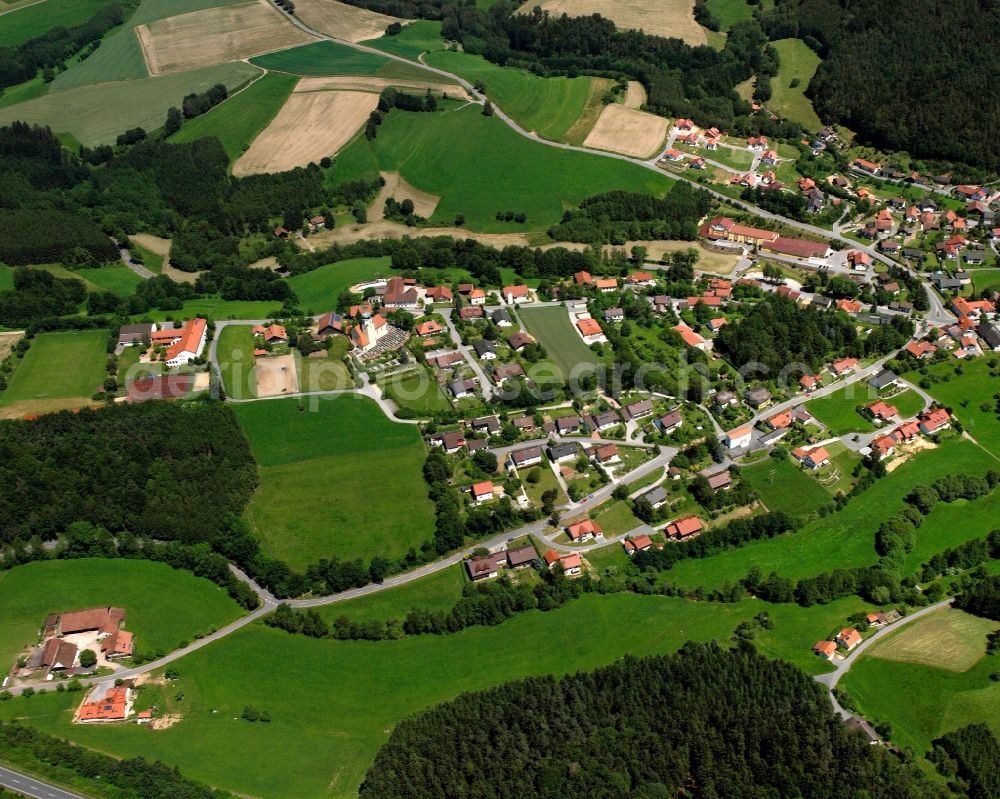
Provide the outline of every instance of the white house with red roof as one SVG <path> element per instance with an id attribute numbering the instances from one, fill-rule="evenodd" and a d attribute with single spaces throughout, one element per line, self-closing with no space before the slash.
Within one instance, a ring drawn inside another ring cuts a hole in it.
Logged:
<path id="1" fill-rule="evenodd" d="M 524 285 L 512 285 L 503 287 L 503 297 L 508 304 L 517 304 L 527 302 L 531 299 L 530 295 L 530 291 L 528 287 Z"/>
<path id="2" fill-rule="evenodd" d="M 204 348 L 207 338 L 207 323 L 205 319 L 197 317 L 186 322 L 183 327 L 156 331 L 151 334 L 151 343 L 155 346 L 162 346 L 166 348 L 164 360 L 168 367 L 175 368 L 189 363 L 200 356 Z"/>
<path id="3" fill-rule="evenodd" d="M 603 530 L 597 523 L 590 519 L 586 519 L 570 525 L 566 527 L 567 534 L 571 541 L 576 542 L 583 542 L 591 540 L 597 537 L 603 537 Z"/>

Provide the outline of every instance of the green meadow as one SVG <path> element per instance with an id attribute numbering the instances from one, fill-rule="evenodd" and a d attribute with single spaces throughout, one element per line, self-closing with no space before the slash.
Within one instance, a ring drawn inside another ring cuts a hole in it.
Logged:
<path id="1" fill-rule="evenodd" d="M 106 330 L 40 333 L 32 340 L 30 348 L 8 379 L 8 388 L 0 394 L 0 416 L 9 417 L 89 405 L 91 396 L 102 386 L 106 375 L 105 367 L 108 355 L 105 347 L 108 334 Z"/>
<path id="2" fill-rule="evenodd" d="M 989 364 L 998 362 L 995 354 L 985 356 L 970 363 L 958 364 L 947 363 L 931 367 L 929 371 L 933 375 L 946 378 L 927 389 L 928 393 L 952 411 L 962 424 L 967 432 L 995 458 L 1000 458 L 1000 416 L 996 413 L 993 395 L 997 388 L 995 369 Z M 913 381 L 920 381 L 920 373 L 910 373 L 906 376 Z"/>
<path id="3" fill-rule="evenodd" d="M 393 275 L 390 256 L 344 260 L 326 265 L 314 270 L 289 278 L 288 281 L 299 300 L 300 307 L 316 313 L 324 313 L 334 308 L 339 294 L 357 283 Z"/>
<path id="4" fill-rule="evenodd" d="M 814 478 L 807 474 L 790 458 L 779 460 L 772 458 L 766 458 L 760 462 L 740 468 L 740 476 L 754 488 L 763 504 L 771 511 L 779 511 L 801 516 L 811 515 L 821 506 L 830 502 L 830 495 Z"/>
<path id="5" fill-rule="evenodd" d="M 320 41 L 252 58 L 250 62 L 265 69 L 305 76 L 374 76 L 397 79 L 425 80 L 438 81 L 439 77 L 418 66 L 399 62 L 373 53 L 360 50 L 330 41 Z"/>
<path id="6" fill-rule="evenodd" d="M 394 559 L 433 536 L 434 515 L 421 472 L 426 451 L 416 426 L 391 422 L 373 401 L 357 396 L 324 396 L 300 400 L 286 399 L 235 405 L 234 410 L 249 439 L 259 466 L 260 485 L 245 514 L 261 541 L 265 550 L 300 570 L 322 558 L 366 559 L 379 554 Z"/>
<path id="7" fill-rule="evenodd" d="M 565 77 L 543 78 L 524 70 L 496 66 L 482 57 L 451 51 L 432 53 L 425 60 L 431 65 L 458 75 L 471 83 L 481 81 L 485 84 L 487 96 L 527 130 L 532 131 L 545 138 L 561 141 L 586 108 L 592 78 L 584 77 Z"/>
<path id="8" fill-rule="evenodd" d="M 368 46 L 410 59 L 416 60 L 421 53 L 443 50 L 445 46 L 441 36 L 441 21 L 415 20 L 406 25 L 400 33 L 395 36 L 385 36 L 362 43 Z"/>
<path id="9" fill-rule="evenodd" d="M 452 406 L 440 387 L 427 370 L 422 368 L 421 370 L 400 376 L 393 376 L 379 381 L 379 385 L 386 396 L 402 409 L 409 410 L 421 415 L 430 417 L 434 412 L 451 410 Z"/>
<path id="10" fill-rule="evenodd" d="M 772 99 L 768 104 L 770 108 L 780 115 L 803 125 L 807 131 L 813 132 L 821 128 L 822 124 L 805 92 L 822 59 L 800 39 L 783 39 L 771 43 L 779 55 L 779 68 L 778 75 L 772 79 Z M 790 85 L 796 78 L 799 82 L 794 88 Z"/>
<path id="11" fill-rule="evenodd" d="M 218 333 L 217 352 L 220 374 L 227 396 L 234 399 L 247 399 L 256 396 L 256 382 L 254 372 L 254 351 L 256 347 L 251 325 L 227 325 Z"/>
<path id="12" fill-rule="evenodd" d="M 0 47 L 15 46 L 41 35 L 55 27 L 60 26 L 69 28 L 87 21 L 101 8 L 110 4 L 110 0 L 46 0 L 46 2 L 31 5 L 0 15 Z"/>
<path id="13" fill-rule="evenodd" d="M 278 112 L 294 88 L 297 78 L 292 75 L 269 73 L 200 117 L 185 121 L 181 129 L 171 137 L 170 141 L 182 143 L 213 136 L 219 139 L 231 161 L 235 161 L 250 145 L 255 137 L 265 128 Z"/>
<path id="14" fill-rule="evenodd" d="M 753 15 L 753 9 L 747 0 L 707 0 L 706 7 L 719 22 L 722 31 L 727 31 L 736 23 L 751 19 Z"/>
<path id="15" fill-rule="evenodd" d="M 598 357 L 583 341 L 571 323 L 566 309 L 560 305 L 547 308 L 520 308 L 518 313 L 527 329 L 545 349 L 548 357 L 559 369 L 566 379 L 580 364 L 597 365 L 599 361 Z"/>
<path id="16" fill-rule="evenodd" d="M 113 605 L 126 610 L 126 628 L 136 634 L 136 652 L 171 651 L 195 636 L 225 625 L 241 615 L 240 609 L 224 590 L 208 580 L 160 563 L 142 560 L 88 558 L 34 562 L 0 573 L 0 668 L 4 673 L 24 647 L 33 645 L 48 613 Z"/>
<path id="17" fill-rule="evenodd" d="M 670 582 L 691 587 L 702 586 L 713 588 L 738 581 L 755 565 L 766 575 L 772 571 L 792 579 L 813 576 L 833 569 L 865 566 L 875 563 L 874 533 L 880 522 L 897 512 L 903 505 L 903 499 L 915 485 L 929 483 L 942 474 L 953 473 L 983 474 L 990 466 L 981 449 L 970 441 L 951 440 L 932 450 L 921 452 L 863 493 L 849 501 L 843 510 L 808 523 L 798 531 L 721 553 L 708 558 L 683 560 L 666 574 Z M 929 553 L 937 552 L 965 539 L 988 532 L 994 524 L 974 532 L 977 522 L 972 518 L 956 531 L 936 523 L 933 513 L 917 532 L 918 548 Z M 984 506 L 994 500 L 989 497 L 982 500 Z M 944 514 L 949 508 L 943 505 L 939 507 Z"/>
<path id="18" fill-rule="evenodd" d="M 151 309 L 134 317 L 135 322 L 147 319 L 158 322 L 168 319 L 184 319 L 199 315 L 216 320 L 243 320 L 272 318 L 280 314 L 281 305 L 277 301 L 225 300 L 218 296 L 209 296 L 186 301 L 180 310 L 169 311 Z"/>
<path id="19" fill-rule="evenodd" d="M 122 297 L 127 297 L 134 293 L 138 285 L 145 280 L 122 263 L 111 266 L 78 269 L 73 272 L 75 276 L 83 279 L 96 290 L 113 292 Z"/>
<path id="20" fill-rule="evenodd" d="M 359 136 L 337 159 L 338 165 L 344 162 L 355 166 L 345 170 L 345 180 L 368 174 L 372 178 L 378 170 L 399 171 L 411 185 L 442 197 L 431 221 L 450 225 L 458 214 L 463 214 L 470 229 L 492 232 L 525 232 L 542 230 L 559 221 L 566 206 L 598 193 L 619 189 L 662 195 L 671 186 L 669 178 L 638 166 L 608 158 L 554 148 L 524 139 L 495 117 L 485 117 L 477 105 L 431 114 L 387 113 L 374 142 Z M 527 215 L 525 224 L 496 221 L 496 213 L 509 210 Z"/>

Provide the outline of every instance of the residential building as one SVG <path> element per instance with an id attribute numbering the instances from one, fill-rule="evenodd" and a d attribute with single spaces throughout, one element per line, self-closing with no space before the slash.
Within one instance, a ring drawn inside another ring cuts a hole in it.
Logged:
<path id="1" fill-rule="evenodd" d="M 506 380 L 525 376 L 525 371 L 519 363 L 513 362 L 496 367 L 493 372 L 493 379 L 498 385 L 502 383 Z"/>
<path id="2" fill-rule="evenodd" d="M 683 424 L 683 418 L 680 410 L 674 410 L 656 419 L 654 423 L 661 433 L 668 435 L 681 428 Z"/>
<path id="3" fill-rule="evenodd" d="M 726 469 L 714 474 L 706 475 L 706 479 L 712 491 L 727 490 L 732 487 L 732 478 L 730 470 Z"/>
<path id="4" fill-rule="evenodd" d="M 207 338 L 207 324 L 205 318 L 196 317 L 189 320 L 180 328 L 157 330 L 151 334 L 151 343 L 155 346 L 162 346 L 166 348 L 164 359 L 165 364 L 170 368 L 175 368 L 189 363 L 200 356 L 204 348 Z"/>
<path id="5" fill-rule="evenodd" d="M 812 469 L 817 469 L 830 464 L 830 457 L 828 452 L 825 447 L 821 446 L 809 450 L 800 447 L 793 450 L 791 454 L 807 468 Z"/>
<path id="6" fill-rule="evenodd" d="M 339 334 L 344 332 L 344 324 L 342 316 L 335 312 L 331 311 L 319 318 L 317 325 L 317 335 L 322 338 L 325 338 L 335 334 Z"/>
<path id="7" fill-rule="evenodd" d="M 494 311 L 491 316 L 492 321 L 499 327 L 508 327 L 512 326 L 512 321 L 509 313 L 505 308 L 501 308 Z"/>
<path id="8" fill-rule="evenodd" d="M 930 435 L 950 426 L 950 414 L 948 410 L 944 408 L 938 408 L 924 412 L 919 418 L 920 431 L 926 435 Z"/>
<path id="9" fill-rule="evenodd" d="M 534 446 L 511 452 L 510 457 L 511 464 L 516 468 L 521 468 L 536 465 L 542 462 L 542 449 L 538 446 Z"/>
<path id="10" fill-rule="evenodd" d="M 573 442 L 559 443 L 550 445 L 547 449 L 547 453 L 549 460 L 556 463 L 577 458 L 579 450 L 579 445 Z"/>
<path id="11" fill-rule="evenodd" d="M 473 345 L 478 357 L 482 360 L 496 360 L 496 351 L 493 342 L 486 339 L 478 339 Z"/>
<path id="12" fill-rule="evenodd" d="M 593 459 L 599 464 L 604 465 L 616 463 L 620 462 L 620 455 L 617 445 L 612 443 L 596 447 L 591 450 Z"/>
<path id="13" fill-rule="evenodd" d="M 753 429 L 751 425 L 725 433 L 724 442 L 729 450 L 749 447 L 752 440 Z"/>
<path id="14" fill-rule="evenodd" d="M 468 301 L 473 306 L 483 306 L 486 302 L 486 292 L 481 289 L 471 289 L 468 294 Z"/>
<path id="15" fill-rule="evenodd" d="M 678 332 L 686 345 L 704 351 L 712 349 L 712 343 L 708 341 L 684 323 L 680 323 L 672 327 Z"/>
<path id="16" fill-rule="evenodd" d="M 878 390 L 882 390 L 896 384 L 898 377 L 894 372 L 888 369 L 883 369 L 868 381 L 869 385 Z"/>
<path id="17" fill-rule="evenodd" d="M 151 339 L 152 334 L 157 330 L 155 323 L 124 324 L 119 328 L 118 337 L 118 345 L 123 347 L 132 346 L 136 344 L 141 343 L 143 339 Z"/>
<path id="18" fill-rule="evenodd" d="M 622 408 L 622 415 L 627 420 L 637 420 L 652 415 L 654 408 L 652 400 L 648 399 L 644 399 L 627 405 Z"/>
<path id="19" fill-rule="evenodd" d="M 535 343 L 535 339 L 528 333 L 521 331 L 508 336 L 506 340 L 508 345 L 516 352 L 520 352 L 527 346 Z"/>
<path id="20" fill-rule="evenodd" d="M 441 446 L 447 454 L 451 454 L 459 450 L 466 445 L 466 440 L 462 431 L 448 431 L 450 432 L 438 433 L 431 435 L 429 440 L 432 445 Z"/>
<path id="21" fill-rule="evenodd" d="M 823 657 L 828 660 L 832 660 L 837 651 L 837 645 L 834 641 L 827 640 L 816 642 L 812 651 L 819 656 Z"/>
<path id="22" fill-rule="evenodd" d="M 482 481 L 472 485 L 470 490 L 473 500 L 477 503 L 488 501 L 493 499 L 495 495 L 495 487 L 491 481 Z"/>
<path id="23" fill-rule="evenodd" d="M 462 379 L 453 381 L 449 385 L 449 391 L 455 399 L 460 399 L 474 396 L 477 382 L 473 379 Z"/>
<path id="24" fill-rule="evenodd" d="M 560 434 L 578 431 L 582 423 L 581 417 L 574 415 L 559 418 L 555 420 L 556 430 Z"/>
<path id="25" fill-rule="evenodd" d="M 854 371 L 858 363 L 857 358 L 843 358 L 835 361 L 831 364 L 830 369 L 837 378 L 848 374 Z"/>
<path id="26" fill-rule="evenodd" d="M 424 338 L 441 333 L 443 330 L 443 326 L 434 320 L 428 320 L 415 326 L 415 331 L 419 337 Z"/>
<path id="27" fill-rule="evenodd" d="M 589 519 L 586 519 L 570 525 L 566 527 L 566 531 L 570 540 L 576 543 L 585 542 L 593 539 L 597 537 L 603 537 L 603 530 L 597 523 Z"/>
<path id="28" fill-rule="evenodd" d="M 836 641 L 850 651 L 860 644 L 863 640 L 861 634 L 854 628 L 845 628 L 836 635 Z"/>
<path id="29" fill-rule="evenodd" d="M 595 339 L 599 337 L 603 337 L 603 332 L 597 320 L 590 318 L 585 318 L 577 321 L 576 326 L 584 340 Z"/>
<path id="30" fill-rule="evenodd" d="M 680 540 L 690 538 L 701 532 L 704 528 L 703 522 L 696 516 L 689 516 L 684 518 L 676 520 L 665 527 L 665 532 L 669 537 Z"/>
<path id="31" fill-rule="evenodd" d="M 131 711 L 132 701 L 130 688 L 125 685 L 118 686 L 106 683 L 100 683 L 92 692 L 85 703 L 80 706 L 77 715 L 77 722 L 82 723 L 93 723 L 123 721 L 127 719 Z"/>
<path id="32" fill-rule="evenodd" d="M 474 557 L 464 561 L 469 578 L 474 582 L 487 579 L 492 579 L 498 576 L 500 571 L 508 562 L 508 556 L 506 552 L 501 552 L 482 557 Z"/>
<path id="33" fill-rule="evenodd" d="M 603 316 L 606 322 L 621 322 L 624 318 L 624 312 L 622 308 L 612 308 L 604 311 Z"/>
<path id="34" fill-rule="evenodd" d="M 631 556 L 640 551 L 645 551 L 651 548 L 653 543 L 651 538 L 647 535 L 641 535 L 634 538 L 626 538 L 623 542 L 623 546 L 627 554 Z"/>
<path id="35" fill-rule="evenodd" d="M 591 417 L 594 423 L 591 427 L 595 430 L 600 431 L 607 430 L 621 423 L 621 418 L 616 410 L 611 409 L 597 414 Z"/>
<path id="36" fill-rule="evenodd" d="M 510 285 L 503 288 L 502 294 L 508 304 L 519 304 L 530 300 L 530 291 L 526 285 Z"/>
<path id="37" fill-rule="evenodd" d="M 669 495 L 665 488 L 661 486 L 657 486 L 642 494 L 636 499 L 646 501 L 653 509 L 657 509 L 666 503 Z"/>

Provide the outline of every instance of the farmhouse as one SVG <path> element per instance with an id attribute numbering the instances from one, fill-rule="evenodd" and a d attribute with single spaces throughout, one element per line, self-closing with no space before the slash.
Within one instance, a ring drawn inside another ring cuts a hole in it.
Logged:
<path id="1" fill-rule="evenodd" d="M 702 229 L 703 234 L 710 240 L 723 240 L 752 245 L 759 245 L 766 242 L 773 242 L 779 235 L 774 232 L 738 224 L 733 220 L 726 217 L 720 217 L 710 221 Z"/>
<path id="2" fill-rule="evenodd" d="M 123 657 L 128 657 L 133 654 L 134 642 L 134 637 L 132 633 L 124 630 L 119 630 L 107 637 L 101 643 L 101 650 L 108 660 Z"/>
<path id="3" fill-rule="evenodd" d="M 343 333 L 344 329 L 343 324 L 343 319 L 341 315 L 332 311 L 319 318 L 317 325 L 317 336 L 324 338 L 339 333 Z"/>
<path id="4" fill-rule="evenodd" d="M 603 537 L 603 530 L 597 523 L 588 519 L 567 526 L 566 530 L 567 534 L 571 541 L 578 542 L 583 542 L 591 540 L 597 537 Z"/>
<path id="5" fill-rule="evenodd" d="M 132 705 L 131 689 L 125 685 L 117 686 L 112 683 L 101 683 L 92 691 L 87 699 L 80 707 L 77 714 L 77 722 L 82 723 L 94 723 L 120 721 L 126 720 L 131 713 Z"/>
<path id="6" fill-rule="evenodd" d="M 85 610 L 52 614 L 45 621 L 45 635 L 60 637 L 86 632 L 97 632 L 99 636 L 108 636 L 118 631 L 124 623 L 125 613 L 123 609 L 109 606 Z"/>
<path id="7" fill-rule="evenodd" d="M 666 526 L 665 530 L 666 534 L 672 538 L 679 540 L 687 539 L 696 535 L 702 531 L 704 527 L 703 522 L 696 516 L 689 516 L 670 523 Z"/>
<path id="8" fill-rule="evenodd" d="M 30 668 L 47 668 L 51 670 L 66 670 L 74 667 L 78 654 L 78 648 L 75 644 L 55 638 L 51 638 L 47 641 L 37 657 L 37 662 L 34 656 L 29 663 Z"/>
<path id="9" fill-rule="evenodd" d="M 435 303 L 449 303 L 453 301 L 453 294 L 450 288 L 446 286 L 438 286 L 436 287 L 428 287 L 425 292 L 425 298 L 428 302 Z"/>

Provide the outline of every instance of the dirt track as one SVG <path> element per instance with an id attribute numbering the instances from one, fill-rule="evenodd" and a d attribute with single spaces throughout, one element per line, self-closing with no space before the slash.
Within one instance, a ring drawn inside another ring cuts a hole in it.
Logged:
<path id="1" fill-rule="evenodd" d="M 137 27 L 136 31 L 150 74 L 157 75 L 177 73 L 228 62 L 311 42 L 316 40 L 290 23 L 275 7 L 265 0 L 212 8 L 173 16 Z"/>
<path id="2" fill-rule="evenodd" d="M 274 119 L 233 166 L 233 174 L 237 176 L 285 171 L 319 161 L 324 157 L 334 155 L 354 137 L 377 106 L 378 95 L 365 92 L 327 91 L 293 92 Z"/>
<path id="3" fill-rule="evenodd" d="M 397 20 L 405 24 L 407 20 L 400 19 L 332 0 L 295 0 L 295 15 L 311 28 L 335 38 L 353 42 L 357 42 L 381 37 L 389 24 Z"/>
<path id="4" fill-rule="evenodd" d="M 294 355 L 283 355 L 272 357 L 262 357 L 255 360 L 256 396 L 260 398 L 294 394 L 298 391 L 298 377 Z"/>
<path id="5" fill-rule="evenodd" d="M 668 122 L 665 118 L 639 111 L 620 104 L 612 104 L 605 107 L 597 123 L 584 142 L 584 146 L 619 153 L 633 157 L 646 158 L 656 155 L 666 138 L 668 130 Z"/>

